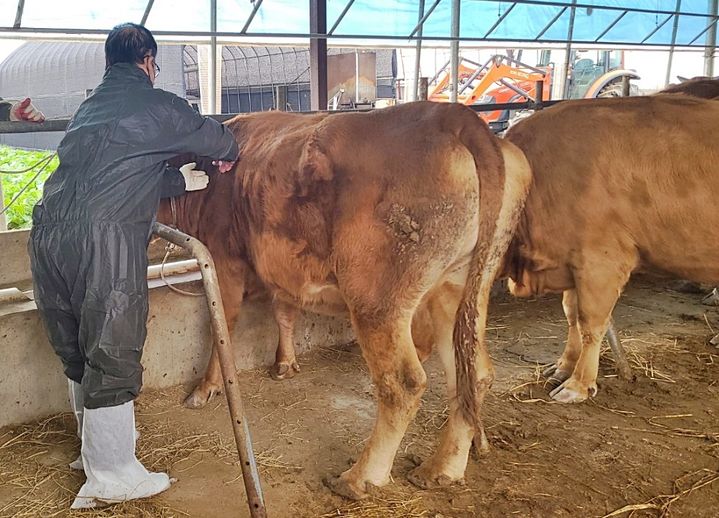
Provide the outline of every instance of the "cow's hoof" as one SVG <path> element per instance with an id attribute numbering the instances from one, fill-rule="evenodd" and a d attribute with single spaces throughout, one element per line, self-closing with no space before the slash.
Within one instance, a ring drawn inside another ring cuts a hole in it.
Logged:
<path id="1" fill-rule="evenodd" d="M 221 388 L 218 386 L 213 384 L 202 382 L 193 391 L 184 401 L 184 407 L 191 409 L 198 409 L 205 406 L 215 394 L 221 393 Z"/>
<path id="2" fill-rule="evenodd" d="M 361 484 L 362 487 L 358 484 L 350 482 L 344 475 L 342 475 L 335 477 L 327 477 L 323 479 L 323 483 L 334 493 L 353 500 L 359 500 L 369 497 L 365 483 Z"/>
<path id="3" fill-rule="evenodd" d="M 435 470 L 428 463 L 424 463 L 408 473 L 407 477 L 410 482 L 421 489 L 430 489 L 450 486 L 454 484 L 465 485 L 464 478 L 453 478 L 446 474 Z"/>
<path id="4" fill-rule="evenodd" d="M 719 306 L 719 289 L 714 287 L 713 291 L 706 296 L 702 300 L 702 304 L 706 305 L 715 306 Z"/>
<path id="5" fill-rule="evenodd" d="M 542 375 L 545 377 L 548 377 L 555 373 L 558 367 L 556 363 L 555 363 L 553 364 L 552 364 L 542 371 Z"/>
<path id="6" fill-rule="evenodd" d="M 550 397 L 554 400 L 561 403 L 579 403 L 585 401 L 588 397 L 596 395 L 597 391 L 596 382 L 588 386 L 584 386 L 579 382 L 572 378 L 570 378 L 550 392 Z"/>
<path id="7" fill-rule="evenodd" d="M 279 362 L 272 366 L 270 370 L 270 374 L 273 379 L 277 381 L 294 378 L 295 374 L 300 372 L 299 364 L 295 361 L 291 363 L 287 362 Z"/>
<path id="8" fill-rule="evenodd" d="M 557 362 L 544 370 L 542 374 L 547 379 L 547 383 L 553 386 L 557 386 L 564 382 L 571 376 L 572 370 L 568 369 L 561 368 Z"/>

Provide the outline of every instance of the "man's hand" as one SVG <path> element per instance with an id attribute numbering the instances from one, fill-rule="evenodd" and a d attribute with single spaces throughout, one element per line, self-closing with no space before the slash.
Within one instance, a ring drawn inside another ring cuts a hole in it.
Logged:
<path id="1" fill-rule="evenodd" d="M 209 178 L 205 171 L 195 170 L 196 162 L 192 162 L 182 166 L 179 169 L 185 180 L 185 191 L 193 191 L 205 189 L 209 182 Z"/>
<path id="2" fill-rule="evenodd" d="M 211 164 L 217 166 L 220 173 L 225 173 L 233 169 L 235 165 L 236 161 L 229 162 L 227 161 L 216 160 L 212 162 L 213 163 Z"/>
<path id="3" fill-rule="evenodd" d="M 45 118 L 44 114 L 33 105 L 30 98 L 25 98 L 23 101 L 14 103 L 10 111 L 10 120 L 13 121 L 44 122 Z"/>

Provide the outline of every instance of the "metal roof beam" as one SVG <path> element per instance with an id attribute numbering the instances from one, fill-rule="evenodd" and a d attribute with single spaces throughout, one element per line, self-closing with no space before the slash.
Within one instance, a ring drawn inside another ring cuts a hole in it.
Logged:
<path id="1" fill-rule="evenodd" d="M 242 36 L 239 32 L 227 31 L 189 31 L 153 30 L 153 36 L 159 37 L 185 38 L 171 43 L 200 44 L 207 44 L 207 39 L 213 36 L 220 38 L 235 38 L 239 37 L 295 39 L 324 38 L 337 42 L 342 40 L 393 41 L 407 40 L 407 36 L 401 36 L 393 34 L 379 35 L 355 34 L 338 34 L 328 35 L 323 33 L 307 32 L 249 32 Z M 0 39 L 5 38 L 35 40 L 46 38 L 53 41 L 61 40 L 66 41 L 104 41 L 108 33 L 108 29 L 94 29 L 72 28 L 61 29 L 52 27 L 34 28 L 23 27 L 16 29 L 12 27 L 0 27 Z M 444 42 L 456 40 L 464 42 L 537 43 L 536 38 L 500 38 L 496 37 L 488 38 L 465 36 L 454 38 L 450 36 L 428 36 L 423 34 L 422 40 L 426 42 Z M 608 40 L 600 43 L 605 48 L 609 46 L 619 48 L 657 47 L 664 48 L 669 47 L 670 43 L 646 43 Z M 541 40 L 541 44 L 554 44 L 561 45 L 567 43 L 565 38 L 550 38 Z M 691 45 L 685 43 L 676 45 L 682 47 L 705 48 L 705 43 L 698 44 Z M 575 43 L 585 45 L 597 45 L 591 40 L 575 40 Z M 90 36 L 94 38 L 77 38 L 77 36 Z M 416 36 L 409 40 L 418 40 Z M 40 35 L 35 37 L 28 35 Z M 240 44 L 236 42 L 228 44 Z"/>
<path id="2" fill-rule="evenodd" d="M 334 32 L 345 16 L 352 5 L 355 1 L 356 0 L 349 0 L 348 2 L 331 28 L 328 33 L 328 35 L 330 35 Z"/>
<path id="3" fill-rule="evenodd" d="M 148 0 L 143 16 L 141 20 L 140 25 L 145 25 L 147 21 L 149 15 L 154 3 L 154 0 Z"/>
<path id="4" fill-rule="evenodd" d="M 536 36 L 535 41 L 540 39 L 556 22 L 561 16 L 565 13 L 569 6 L 565 6 L 565 7 L 561 9 L 557 15 L 544 27 L 540 33 Z"/>
<path id="5" fill-rule="evenodd" d="M 628 12 L 629 11 L 625 10 L 593 41 L 597 42 L 608 33 L 611 29 L 615 27 L 620 20 L 625 17 Z"/>
<path id="6" fill-rule="evenodd" d="M 641 42 L 643 44 L 651 38 L 655 34 L 674 17 L 674 14 L 669 14 L 664 20 L 663 22 L 656 26 L 656 27 L 651 33 L 644 38 Z"/>
<path id="7" fill-rule="evenodd" d="M 485 38 L 489 36 L 504 20 L 511 12 L 517 4 L 517 2 L 514 2 L 497 20 L 485 34 L 484 37 Z"/>
<path id="8" fill-rule="evenodd" d="M 417 32 L 423 25 L 425 22 L 434 11 L 441 1 L 442 0 L 436 0 L 433 4 L 421 19 L 406 39 L 412 39 Z"/>
<path id="9" fill-rule="evenodd" d="M 15 26 L 13 27 L 17 29 L 21 27 L 22 15 L 23 15 L 25 0 L 19 0 L 18 3 L 14 25 Z"/>
<path id="10" fill-rule="evenodd" d="M 259 9 L 262 4 L 263 0 L 254 0 L 254 4 L 253 9 L 248 18 L 241 31 L 240 30 L 241 34 L 245 34 L 247 31 L 255 16 Z"/>
<path id="11" fill-rule="evenodd" d="M 569 4 L 565 1 L 539 0 L 513 0 L 517 4 L 543 6 L 564 7 L 571 5 L 575 5 L 576 8 L 580 8 L 596 10 L 621 11 L 625 10 L 632 13 L 657 14 L 668 14 L 706 18 L 710 16 L 705 13 L 682 12 L 678 9 L 674 11 L 659 9 L 651 9 L 625 6 L 599 5 L 589 3 L 577 2 L 576 4 Z M 489 2 L 496 3 L 498 0 L 472 0 L 476 2 Z"/>
<path id="12" fill-rule="evenodd" d="M 716 25 L 719 20 L 719 18 L 715 17 L 714 18 L 708 26 L 703 30 L 694 38 L 690 41 L 688 45 L 691 45 L 696 42 L 699 38 L 705 34 Z"/>

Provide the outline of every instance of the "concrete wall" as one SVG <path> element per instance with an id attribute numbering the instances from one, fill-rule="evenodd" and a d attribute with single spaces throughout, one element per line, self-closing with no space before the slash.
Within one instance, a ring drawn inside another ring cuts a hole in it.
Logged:
<path id="1" fill-rule="evenodd" d="M 0 353 L 3 359 L 0 369 L 0 427 L 25 422 L 50 414 L 69 410 L 66 380 L 62 372 L 60 361 L 54 354 L 47 340 L 34 302 L 0 305 Z M 189 297 L 176 294 L 164 287 L 150 289 L 150 307 L 147 338 L 143 359 L 145 388 L 159 389 L 193 381 L 201 377 L 209 358 L 210 348 L 209 318 L 204 297 Z M 245 302 L 232 336 L 238 370 L 251 369 L 273 364 L 278 332 L 267 300 Z M 299 354 L 313 347 L 344 343 L 352 339 L 351 328 L 346 320 L 307 314 L 298 320 L 295 336 L 295 345 Z M 182 285 L 189 290 L 201 290 L 201 282 Z"/>
<path id="2" fill-rule="evenodd" d="M 29 230 L 17 230 L 13 231 L 6 231 L 0 232 L 0 289 L 8 287 L 16 287 L 20 289 L 29 289 L 31 284 L 30 279 L 31 275 L 29 258 L 27 252 L 27 245 L 29 237 Z"/>
<path id="3" fill-rule="evenodd" d="M 69 410 L 66 381 L 59 361 L 48 342 L 33 301 L 0 304 L 0 427 L 36 419 L 50 414 Z M 210 355 L 210 327 L 205 298 L 179 295 L 172 292 L 160 280 L 150 281 L 150 309 L 148 319 L 148 333 L 143 359 L 145 388 L 157 389 L 190 382 L 201 377 Z M 273 363 L 278 334 L 268 300 L 245 302 L 232 336 L 238 370 L 253 369 Z M 295 347 L 300 354 L 313 347 L 344 343 L 352 339 L 351 327 L 346 320 L 307 314 L 299 319 L 295 334 Z M 9 286 L 25 286 L 30 284 L 29 278 L 23 278 L 29 271 L 25 249 L 27 231 L 0 233 L 0 283 Z M 195 281 L 181 286 L 190 291 L 201 291 L 201 282 Z"/>

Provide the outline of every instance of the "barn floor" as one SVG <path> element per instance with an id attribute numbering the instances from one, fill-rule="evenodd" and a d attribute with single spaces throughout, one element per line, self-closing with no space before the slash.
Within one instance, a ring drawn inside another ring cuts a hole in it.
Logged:
<path id="1" fill-rule="evenodd" d="M 404 477 L 417 460 L 428 455 L 445 420 L 444 386 L 436 359 L 428 361 L 429 386 L 420 410 L 399 451 L 393 471 L 394 484 L 375 491 L 371 499 L 356 504 L 332 495 L 321 483 L 325 474 L 341 472 L 358 454 L 373 424 L 374 407 L 371 385 L 357 346 L 319 346 L 301 360 L 302 373 L 291 381 L 274 382 L 263 372 L 243 373 L 243 388 L 270 517 L 354 516 L 358 517 L 579 516 L 670 516 L 714 517 L 719 509 L 719 350 L 706 342 L 719 328 L 719 311 L 699 304 L 700 296 L 676 293 L 642 278 L 631 285 L 614 315 L 637 379 L 633 384 L 617 379 L 610 354 L 603 354 L 598 395 L 586 404 L 568 406 L 550 402 L 537 372 L 559 355 L 565 333 L 560 300 L 522 301 L 503 299 L 494 305 L 490 324 L 491 352 L 497 367 L 497 380 L 483 410 L 492 451 L 480 460 L 470 459 L 466 486 L 434 491 L 417 490 Z M 100 516 L 243 516 L 247 514 L 226 405 L 220 397 L 198 412 L 179 407 L 187 386 L 166 391 L 143 394 L 138 401 L 139 455 L 150 468 L 167 469 L 178 480 L 168 493 L 140 504 L 128 504 L 105 510 Z M 65 510 L 83 478 L 66 467 L 79 450 L 70 413 L 20 428 L 0 430 L 0 516 L 84 516 Z M 626 513 L 610 514 L 627 505 Z"/>

